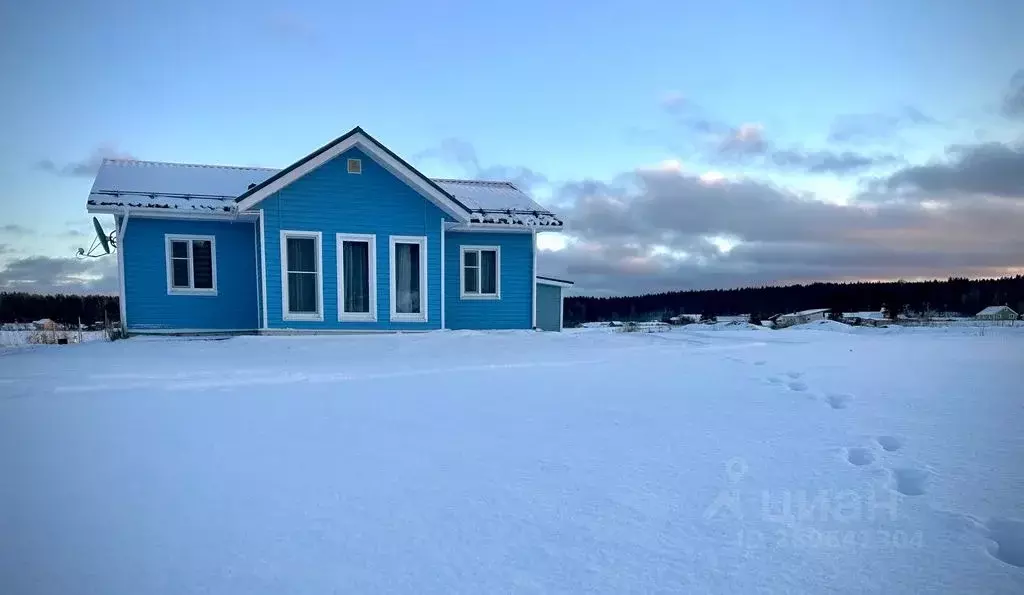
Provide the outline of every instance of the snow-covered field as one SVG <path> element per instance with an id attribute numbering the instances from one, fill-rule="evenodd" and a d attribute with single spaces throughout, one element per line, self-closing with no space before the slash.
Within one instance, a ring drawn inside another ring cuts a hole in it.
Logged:
<path id="1" fill-rule="evenodd" d="M 0 593 L 241 593 L 758 593 L 1024 593 L 1024 332 L 1020 329 L 864 329 L 841 333 L 820 329 L 713 331 L 688 326 L 665 333 L 621 333 L 592 328 L 559 334 L 443 332 L 420 335 L 329 337 L 239 337 L 226 340 L 145 339 L 0 352 Z"/>

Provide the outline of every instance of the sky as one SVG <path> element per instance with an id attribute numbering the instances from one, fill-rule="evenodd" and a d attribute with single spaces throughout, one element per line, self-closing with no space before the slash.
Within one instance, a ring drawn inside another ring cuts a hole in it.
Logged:
<path id="1" fill-rule="evenodd" d="M 77 260 L 73 251 L 92 239 L 85 199 L 103 156 L 165 161 L 284 167 L 358 124 L 429 176 L 512 179 L 566 219 L 564 234 L 542 234 L 541 269 L 577 281 L 577 293 L 603 295 L 830 280 L 999 276 L 1024 272 L 1024 35 L 1024 4 L 1018 0 L 697 2 L 421 2 L 104 2 L 44 1 L 0 5 L 0 181 L 0 290 L 117 292 L 115 259 Z"/>

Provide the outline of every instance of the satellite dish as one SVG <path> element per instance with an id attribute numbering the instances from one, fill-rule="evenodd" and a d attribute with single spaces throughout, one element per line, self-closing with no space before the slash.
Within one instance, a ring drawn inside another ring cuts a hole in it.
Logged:
<path id="1" fill-rule="evenodd" d="M 96 236 L 88 250 L 83 248 L 79 248 L 76 255 L 80 258 L 88 257 L 93 258 L 110 254 L 112 247 L 116 247 L 115 232 L 113 231 L 107 234 L 103 229 L 97 217 L 93 217 L 92 221 Z"/>
<path id="2" fill-rule="evenodd" d="M 97 217 L 93 216 L 92 220 L 97 239 L 105 254 L 110 254 L 110 242 L 101 225 Z"/>

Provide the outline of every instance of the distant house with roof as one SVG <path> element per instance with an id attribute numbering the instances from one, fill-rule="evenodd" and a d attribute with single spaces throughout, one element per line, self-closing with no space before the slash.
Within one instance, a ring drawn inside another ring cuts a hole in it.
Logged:
<path id="1" fill-rule="evenodd" d="M 828 308 L 818 308 L 816 309 L 810 309 L 792 313 L 778 315 L 770 318 L 776 328 L 783 328 L 800 324 L 826 319 L 830 309 Z"/>
<path id="2" fill-rule="evenodd" d="M 128 333 L 387 331 L 413 331 L 439 329 L 561 329 L 562 293 L 572 282 L 537 275 L 536 232 L 562 229 L 562 220 L 508 181 L 430 179 L 358 127 L 283 169 L 178 164 L 129 160 L 105 160 L 99 170 L 87 201 L 88 212 L 115 216 L 121 320 Z"/>
<path id="3" fill-rule="evenodd" d="M 985 308 L 976 314 L 975 318 L 979 320 L 1016 320 L 1018 317 L 1018 313 L 1005 305 L 1000 306 L 990 306 Z"/>

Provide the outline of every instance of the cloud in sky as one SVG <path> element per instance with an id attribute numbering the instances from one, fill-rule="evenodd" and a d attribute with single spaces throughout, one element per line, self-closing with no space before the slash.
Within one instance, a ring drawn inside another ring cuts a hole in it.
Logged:
<path id="1" fill-rule="evenodd" d="M 9 260 L 4 267 L 0 269 L 0 291 L 19 291 L 33 293 L 61 293 L 84 294 L 95 293 L 112 294 L 117 292 L 117 281 L 116 260 L 112 258 L 84 259 L 66 258 L 55 258 L 39 255 Z"/>
<path id="2" fill-rule="evenodd" d="M 33 233 L 32 230 L 24 226 L 16 224 L 6 224 L 1 226 L 0 227 L 0 234 L 15 235 L 28 235 Z"/>
<path id="3" fill-rule="evenodd" d="M 1009 87 L 1003 99 L 1002 108 L 1002 113 L 1009 118 L 1017 118 L 1024 119 L 1024 69 L 1020 69 L 1011 78 Z"/>
<path id="4" fill-rule="evenodd" d="M 744 123 L 729 132 L 722 141 L 719 147 L 720 152 L 731 154 L 764 154 L 768 149 L 768 143 L 764 136 L 764 126 L 757 123 Z"/>
<path id="5" fill-rule="evenodd" d="M 575 279 L 582 293 L 607 294 L 633 294 L 665 290 L 824 280 L 941 277 L 950 275 L 993 276 L 1024 269 L 1024 187 L 1002 177 L 985 185 L 983 172 L 1011 173 L 1005 162 L 1008 155 L 1018 155 L 1013 147 L 984 146 L 951 148 L 949 160 L 929 166 L 908 166 L 883 181 L 881 193 L 893 200 L 878 200 L 878 194 L 844 205 L 822 202 L 812 195 L 749 179 L 718 179 L 711 185 L 695 174 L 663 168 L 642 169 L 622 175 L 622 183 L 569 182 L 557 193 L 573 205 L 565 212 L 569 240 L 563 250 L 544 253 L 540 261 L 547 272 Z M 909 201 L 903 188 L 910 183 L 918 193 Z M 941 200 L 950 193 L 957 193 L 957 201 Z"/>
<path id="6" fill-rule="evenodd" d="M 982 194 L 1024 200 L 1024 141 L 1015 144 L 989 143 L 974 145 L 957 145 L 947 149 L 947 159 L 927 164 L 907 167 L 886 178 L 886 186 L 893 190 L 908 190 L 934 194 L 940 197 L 946 197 L 953 193 L 968 195 Z"/>
<path id="7" fill-rule="evenodd" d="M 104 159 L 133 159 L 134 157 L 128 153 L 120 151 L 109 145 L 101 145 L 95 149 L 86 157 L 80 160 L 63 163 L 58 163 L 51 159 L 42 159 L 35 164 L 36 169 L 61 176 L 72 177 L 91 177 L 95 176 Z"/>
<path id="8" fill-rule="evenodd" d="M 904 106 L 903 108 L 890 112 L 883 112 L 848 114 L 839 115 L 834 120 L 828 138 L 830 142 L 839 143 L 883 141 L 889 139 L 902 130 L 916 126 L 934 125 L 939 123 L 936 119 L 911 106 Z"/>
<path id="9" fill-rule="evenodd" d="M 780 167 L 793 167 L 801 169 L 813 174 L 833 174 L 842 175 L 861 171 L 875 167 L 896 164 L 902 160 L 893 154 L 870 154 L 845 151 L 785 149 L 773 152 L 770 156 L 772 162 Z"/>
<path id="10" fill-rule="evenodd" d="M 893 154 L 859 152 L 826 148 L 813 149 L 792 145 L 783 145 L 769 138 L 762 124 L 754 122 L 743 123 L 735 126 L 710 116 L 697 104 L 677 93 L 666 95 L 661 102 L 662 108 L 672 116 L 674 124 L 681 127 L 693 148 L 705 160 L 712 163 L 735 163 L 809 174 L 843 176 L 868 170 L 873 168 L 898 164 L 902 160 Z M 927 117 L 913 109 L 914 118 L 923 120 Z"/>
<path id="11" fill-rule="evenodd" d="M 437 146 L 426 149 L 412 156 L 414 161 L 434 160 L 454 164 L 464 171 L 467 176 L 477 179 L 510 181 L 526 192 L 548 183 L 547 176 L 525 166 L 482 165 L 474 145 L 466 140 L 454 137 L 449 137 L 441 141 Z"/>

